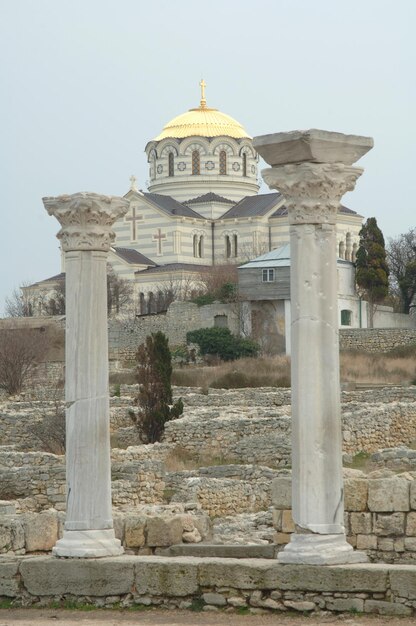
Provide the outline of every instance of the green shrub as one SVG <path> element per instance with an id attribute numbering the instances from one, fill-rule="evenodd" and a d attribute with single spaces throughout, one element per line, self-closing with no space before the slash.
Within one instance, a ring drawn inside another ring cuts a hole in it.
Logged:
<path id="1" fill-rule="evenodd" d="M 253 356 L 257 356 L 259 349 L 258 345 L 254 342 L 248 339 L 243 339 L 235 336 L 226 328 L 216 327 L 199 329 L 187 332 L 187 341 L 198 344 L 202 355 L 217 355 L 224 360 L 234 360 L 242 357 Z"/>
<path id="2" fill-rule="evenodd" d="M 215 296 L 212 294 L 204 294 L 197 296 L 190 301 L 200 306 L 204 306 L 205 305 L 212 304 L 215 300 Z"/>

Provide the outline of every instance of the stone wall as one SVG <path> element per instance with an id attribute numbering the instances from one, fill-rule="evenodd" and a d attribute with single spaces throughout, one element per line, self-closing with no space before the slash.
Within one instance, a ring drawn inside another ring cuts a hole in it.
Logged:
<path id="1" fill-rule="evenodd" d="M 321 611 L 355 613 L 359 612 L 401 616 L 416 615 L 416 572 L 414 567 L 395 565 L 376 566 L 369 564 L 327 566 L 283 565 L 272 559 L 194 558 L 179 557 L 127 556 L 94 559 L 58 559 L 48 556 L 0 560 L 0 597 L 13 599 L 14 604 L 42 606 L 67 600 L 77 604 L 88 604 L 99 607 L 159 606 L 165 608 L 200 608 L 204 606 L 212 612 L 221 608 L 254 613 L 269 611 L 281 615 L 282 611 L 290 610 L 319 615 Z"/>
<path id="2" fill-rule="evenodd" d="M 200 307 L 190 302 L 172 302 L 166 314 L 161 314 L 141 317 L 127 321 L 109 320 L 109 352 L 110 360 L 123 361 L 129 361 L 133 359 L 138 346 L 145 341 L 147 336 L 158 331 L 165 333 L 171 346 L 186 344 L 186 333 L 191 330 L 214 326 L 216 316 L 226 316 L 228 327 L 233 334 L 239 334 L 239 316 L 238 309 L 235 305 L 217 303 Z"/>
<path id="3" fill-rule="evenodd" d="M 114 511 L 113 516 L 115 533 L 128 554 L 151 554 L 159 550 L 182 543 L 199 542 L 210 537 L 211 529 L 210 521 L 206 514 L 195 507 L 190 509 L 183 504 L 160 506 L 141 506 L 127 512 Z M 65 515 L 53 509 L 39 513 L 29 512 L 17 514 L 13 503 L 0 501 L 0 554 L 19 555 L 37 552 L 50 552 L 63 533 Z"/>
<path id="4" fill-rule="evenodd" d="M 348 541 L 357 549 L 366 551 L 371 561 L 384 562 L 416 563 L 416 471 L 397 475 L 387 470 L 373 472 L 367 475 L 357 470 L 344 470 L 345 508 L 345 525 Z M 275 508 L 274 515 L 274 525 L 277 531 L 275 541 L 283 547 L 290 539 L 290 534 L 295 530 L 291 514 L 291 478 L 289 474 L 274 479 L 272 487 L 272 501 Z"/>
<path id="5" fill-rule="evenodd" d="M 346 329 L 344 328 L 339 330 L 340 344 L 340 349 L 347 350 L 359 350 L 367 352 L 387 352 L 397 347 L 406 346 L 410 344 L 416 344 L 416 328 L 409 329 L 401 328 L 367 329 Z"/>

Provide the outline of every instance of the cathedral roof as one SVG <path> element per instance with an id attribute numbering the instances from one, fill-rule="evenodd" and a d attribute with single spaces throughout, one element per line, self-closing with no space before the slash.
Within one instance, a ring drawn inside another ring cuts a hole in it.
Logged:
<path id="1" fill-rule="evenodd" d="M 153 261 L 141 253 L 134 249 L 121 247 L 113 247 L 114 252 L 121 258 L 127 262 L 131 264 L 153 266 L 157 265 Z"/>
<path id="2" fill-rule="evenodd" d="M 227 211 L 221 218 L 222 219 L 245 217 L 263 216 L 276 204 L 282 199 L 281 193 L 273 193 L 249 196 L 245 197 Z"/>
<path id="3" fill-rule="evenodd" d="M 211 266 L 197 264 L 185 263 L 171 263 L 148 268 L 145 270 L 137 272 L 141 277 L 150 273 L 171 272 L 179 270 L 184 270 L 188 271 L 201 272 L 207 270 L 211 268 Z"/>
<path id="4" fill-rule="evenodd" d="M 166 138 L 176 138 L 181 139 L 187 137 L 197 136 L 208 137 L 228 136 L 236 139 L 245 138 L 251 139 L 241 124 L 228 115 L 214 108 L 207 107 L 205 96 L 205 81 L 200 81 L 201 93 L 200 107 L 192 109 L 174 118 L 164 126 L 163 130 L 153 141 L 159 141 Z"/>
<path id="5" fill-rule="evenodd" d="M 277 209 L 275 213 L 273 213 L 272 217 L 280 217 L 287 216 L 287 207 L 284 205 Z M 338 213 L 353 215 L 357 215 L 357 217 L 361 217 L 354 211 L 342 205 L 341 204 L 339 210 L 338 208 Z"/>
<path id="6" fill-rule="evenodd" d="M 189 207 L 185 205 L 180 203 L 173 198 L 171 196 L 153 193 L 143 193 L 144 197 L 146 198 L 161 209 L 166 213 L 170 215 L 175 215 L 183 217 L 187 217 L 203 219 L 201 215 L 196 212 Z"/>
<path id="7" fill-rule="evenodd" d="M 217 194 L 212 192 L 207 193 L 202 195 L 185 201 L 182 203 L 187 205 L 191 204 L 195 204 L 211 202 L 223 203 L 230 204 L 234 204 L 234 201 L 226 198 Z"/>

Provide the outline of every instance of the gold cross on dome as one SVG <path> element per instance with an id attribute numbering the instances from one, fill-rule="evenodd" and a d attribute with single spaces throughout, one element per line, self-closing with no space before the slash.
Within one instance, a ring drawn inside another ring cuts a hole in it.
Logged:
<path id="1" fill-rule="evenodd" d="M 198 85 L 201 87 L 201 97 L 200 104 L 201 108 L 204 108 L 206 105 L 205 91 L 206 83 L 203 78 Z"/>

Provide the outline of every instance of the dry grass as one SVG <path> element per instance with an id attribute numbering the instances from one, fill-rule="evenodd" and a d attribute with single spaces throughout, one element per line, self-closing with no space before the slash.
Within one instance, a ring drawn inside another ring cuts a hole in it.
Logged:
<path id="1" fill-rule="evenodd" d="M 285 356 L 275 356 L 273 357 L 246 358 L 226 363 L 215 363 L 209 366 L 197 366 L 178 368 L 173 371 L 172 384 L 181 386 L 200 387 L 204 389 L 214 388 L 270 387 L 290 387 L 290 358 Z M 378 353 L 372 354 L 356 351 L 342 351 L 340 357 L 340 373 L 342 382 L 352 382 L 407 385 L 416 383 L 416 345 L 396 349 L 386 354 Z"/>
<path id="2" fill-rule="evenodd" d="M 378 353 L 372 354 L 355 351 L 342 352 L 340 360 L 341 382 L 348 382 L 372 383 L 387 384 L 416 384 L 416 346 L 410 346 L 394 350 L 389 353 L 385 354 Z"/>
<path id="3" fill-rule="evenodd" d="M 290 387 L 290 358 L 285 356 L 277 356 L 273 357 L 245 358 L 230 362 L 221 363 L 216 365 L 175 369 L 172 376 L 172 384 L 182 386 L 190 386 L 206 388 L 232 388 L 255 387 Z"/>

